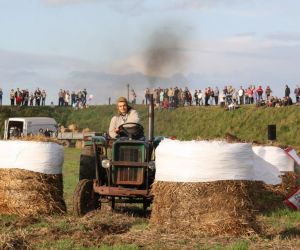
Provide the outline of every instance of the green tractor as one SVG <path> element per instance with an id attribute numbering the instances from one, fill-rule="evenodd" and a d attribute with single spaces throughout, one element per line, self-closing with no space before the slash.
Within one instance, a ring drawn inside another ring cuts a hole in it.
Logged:
<path id="1" fill-rule="evenodd" d="M 114 209 L 116 203 L 142 203 L 145 210 L 149 207 L 153 198 L 150 191 L 155 175 L 155 148 L 162 137 L 154 140 L 153 135 L 153 126 L 154 114 L 153 101 L 149 106 L 149 129 L 148 138 L 145 138 L 142 125 L 134 123 L 123 124 L 119 128 L 121 136 L 117 139 L 110 139 L 106 136 L 93 136 L 85 141 L 85 146 L 82 152 L 80 160 L 80 169 L 79 182 L 76 187 L 73 198 L 73 208 L 75 215 L 81 216 L 95 209 L 100 209 L 103 202 L 108 203 Z"/>

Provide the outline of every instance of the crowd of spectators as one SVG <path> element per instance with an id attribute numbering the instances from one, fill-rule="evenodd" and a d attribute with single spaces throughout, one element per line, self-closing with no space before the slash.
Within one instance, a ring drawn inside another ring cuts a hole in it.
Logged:
<path id="1" fill-rule="evenodd" d="M 188 87 L 182 88 L 175 87 L 165 88 L 160 88 L 160 87 L 152 89 L 147 88 L 145 91 L 145 98 L 142 102 L 146 104 L 149 103 L 149 95 L 153 93 L 154 102 L 157 107 L 162 108 L 173 108 L 181 106 L 189 106 L 193 105 L 200 106 L 220 105 L 225 107 L 252 104 L 259 106 L 278 107 L 283 106 L 292 105 L 293 101 L 291 97 L 294 93 L 296 105 L 300 105 L 300 87 L 297 85 L 294 90 L 293 94 L 288 85 L 285 85 L 284 96 L 280 98 L 272 95 L 272 90 L 269 85 L 264 88 L 260 85 L 257 86 L 253 85 L 246 87 L 241 86 L 236 89 L 231 85 L 227 85 L 223 89 L 208 87 L 202 90 L 198 88 L 191 92 Z M 45 106 L 47 94 L 45 90 L 41 90 L 38 88 L 34 91 L 30 91 L 27 89 L 23 89 L 17 88 L 16 90 L 12 89 L 9 94 L 10 102 L 10 106 Z M 86 107 L 87 101 L 87 90 L 72 91 L 60 89 L 58 96 L 58 106 L 71 106 L 75 108 L 81 108 Z M 136 100 L 137 96 L 135 91 L 131 89 L 130 94 L 131 104 L 136 104 Z M 3 92 L 0 87 L 0 105 L 2 105 Z M 54 106 L 53 101 L 50 106 Z"/>
<path id="2" fill-rule="evenodd" d="M 87 100 L 87 90 L 85 89 L 81 90 L 76 93 L 74 92 L 76 91 L 69 92 L 71 91 L 67 90 L 60 89 L 59 93 L 58 94 L 58 106 L 68 106 L 70 105 L 75 108 L 82 108 L 86 106 Z"/>
<path id="3" fill-rule="evenodd" d="M 10 106 L 45 106 L 46 102 L 47 92 L 43 89 L 42 91 L 39 87 L 32 91 L 25 89 L 21 89 L 19 88 L 10 90 L 9 94 Z M 58 106 L 71 106 L 75 108 L 81 108 L 86 107 L 87 99 L 87 90 L 85 89 L 78 91 L 78 92 L 60 89 L 58 96 Z M 3 91 L 0 87 L 0 105 L 2 105 L 3 95 Z M 52 101 L 49 106 L 53 106 L 55 105 Z"/>
<path id="4" fill-rule="evenodd" d="M 173 108 L 181 106 L 189 106 L 194 105 L 198 106 L 202 105 L 204 106 L 217 105 L 231 107 L 247 104 L 254 104 L 258 106 L 278 107 L 283 106 L 292 105 L 293 103 L 291 96 L 291 91 L 287 84 L 285 86 L 284 95 L 281 99 L 272 95 L 272 90 L 269 85 L 264 88 L 260 85 L 259 86 L 251 85 L 246 88 L 240 85 L 240 88 L 236 89 L 230 85 L 223 87 L 223 89 L 208 87 L 203 90 L 197 89 L 192 92 L 186 87 L 184 89 L 176 87 L 164 88 L 157 88 L 150 90 L 148 87 L 145 91 L 145 103 L 148 104 L 150 94 L 153 94 L 153 97 L 155 105 L 160 108 Z M 294 90 L 294 94 L 296 99 L 296 104 L 300 106 L 300 88 L 298 84 Z"/>
<path id="5" fill-rule="evenodd" d="M 38 88 L 34 91 L 30 91 L 27 89 L 23 89 L 17 88 L 16 90 L 12 89 L 11 90 L 9 94 L 10 104 L 12 106 L 45 106 L 46 97 L 47 95 L 45 90 L 41 90 Z M 3 93 L 1 88 L 1 106 L 2 104 L 2 97 Z"/>

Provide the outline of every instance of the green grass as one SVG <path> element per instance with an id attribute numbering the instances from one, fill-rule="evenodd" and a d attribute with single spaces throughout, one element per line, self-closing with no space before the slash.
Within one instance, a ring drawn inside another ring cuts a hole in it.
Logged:
<path id="1" fill-rule="evenodd" d="M 247 239 L 243 240 L 237 240 L 231 243 L 223 245 L 219 244 L 215 244 L 214 246 L 200 246 L 197 248 L 195 249 L 216 250 L 245 250 L 249 249 L 250 245 L 251 245 L 251 241 Z"/>
<path id="2" fill-rule="evenodd" d="M 239 240 L 235 242 L 230 244 L 230 245 L 226 247 L 226 250 L 247 250 L 249 248 L 250 242 L 249 240 Z"/>
<path id="3" fill-rule="evenodd" d="M 295 228 L 295 224 L 299 224 L 300 220 L 300 211 L 293 211 L 287 208 L 283 209 L 281 209 L 270 214 L 267 218 L 270 223 L 276 228 L 282 228 L 285 230 L 289 230 Z"/>
<path id="4" fill-rule="evenodd" d="M 147 229 L 149 225 L 148 221 L 143 220 L 139 220 L 131 227 L 130 231 L 140 231 L 145 230 Z"/>
<path id="5" fill-rule="evenodd" d="M 77 248 L 74 248 L 74 244 L 73 244 L 72 240 L 64 239 L 65 240 L 60 240 L 53 242 L 45 242 L 40 245 L 39 244 L 39 249 L 44 249 L 67 250 L 72 250 Z"/>
<path id="6" fill-rule="evenodd" d="M 102 250 L 137 250 L 142 248 L 137 247 L 139 246 L 133 245 L 119 245 L 109 246 L 103 245 L 105 246 L 101 246 L 101 247 L 97 249 Z"/>
<path id="7" fill-rule="evenodd" d="M 70 211 L 71 210 L 73 193 L 76 185 L 77 185 L 79 177 L 80 156 L 81 149 L 71 148 L 65 148 L 63 171 L 64 181 L 64 196 L 68 211 Z"/>

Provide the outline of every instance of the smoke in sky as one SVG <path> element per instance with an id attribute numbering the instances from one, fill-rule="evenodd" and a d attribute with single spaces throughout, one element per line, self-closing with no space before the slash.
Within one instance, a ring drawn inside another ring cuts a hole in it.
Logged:
<path id="1" fill-rule="evenodd" d="M 187 30 L 184 30 L 174 23 L 166 25 L 158 29 L 150 35 L 149 43 L 146 49 L 145 58 L 144 56 L 145 64 L 146 72 L 145 72 L 149 79 L 149 82 L 152 86 L 155 82 L 156 77 L 163 76 L 169 76 L 175 73 L 182 73 L 182 72 L 187 61 L 188 60 L 183 52 L 188 34 Z"/>

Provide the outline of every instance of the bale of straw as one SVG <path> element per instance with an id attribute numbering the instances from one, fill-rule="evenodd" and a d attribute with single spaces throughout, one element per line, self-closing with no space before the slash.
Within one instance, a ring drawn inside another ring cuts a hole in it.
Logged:
<path id="1" fill-rule="evenodd" d="M 63 179 L 61 174 L 44 174 L 26 170 L 16 169 L 0 169 L 0 214 L 17 214 L 22 216 L 59 213 L 62 213 L 66 211 L 66 207 L 63 196 Z"/>
<path id="2" fill-rule="evenodd" d="M 262 182 L 252 181 L 219 181 L 203 183 L 186 183 L 164 182 L 160 182 L 153 183 L 152 192 L 154 198 L 150 223 L 151 227 L 163 229 L 168 232 L 179 232 L 191 235 L 197 234 L 206 236 L 227 235 L 235 236 L 242 235 L 248 235 L 261 232 L 260 226 L 255 217 L 254 208 L 253 203 L 249 194 L 249 190 Z"/>
<path id="3" fill-rule="evenodd" d="M 86 133 L 92 131 L 88 128 L 84 128 L 82 131 L 82 133 Z"/>
<path id="4" fill-rule="evenodd" d="M 282 184 L 280 186 L 281 191 L 284 196 L 288 195 L 289 194 L 296 189 L 297 189 L 298 183 L 297 184 L 299 175 L 295 172 L 283 172 L 282 179 Z"/>
<path id="5" fill-rule="evenodd" d="M 249 189 L 249 195 L 253 203 L 254 208 L 257 212 L 264 213 L 272 212 L 285 207 L 284 200 L 290 193 L 297 189 L 297 181 L 298 175 L 294 172 L 285 172 L 282 176 L 282 183 L 278 185 L 271 185 L 263 183 L 257 183 L 254 188 Z"/>
<path id="6" fill-rule="evenodd" d="M 75 124 L 70 124 L 68 127 L 68 129 L 72 132 L 78 131 L 78 126 Z"/>
<path id="7" fill-rule="evenodd" d="M 59 144 L 61 144 L 61 140 L 60 142 L 57 138 L 53 137 L 47 137 L 43 135 L 31 135 L 33 136 L 29 136 L 19 137 L 14 140 L 19 141 L 28 141 L 45 142 L 53 142 Z"/>

